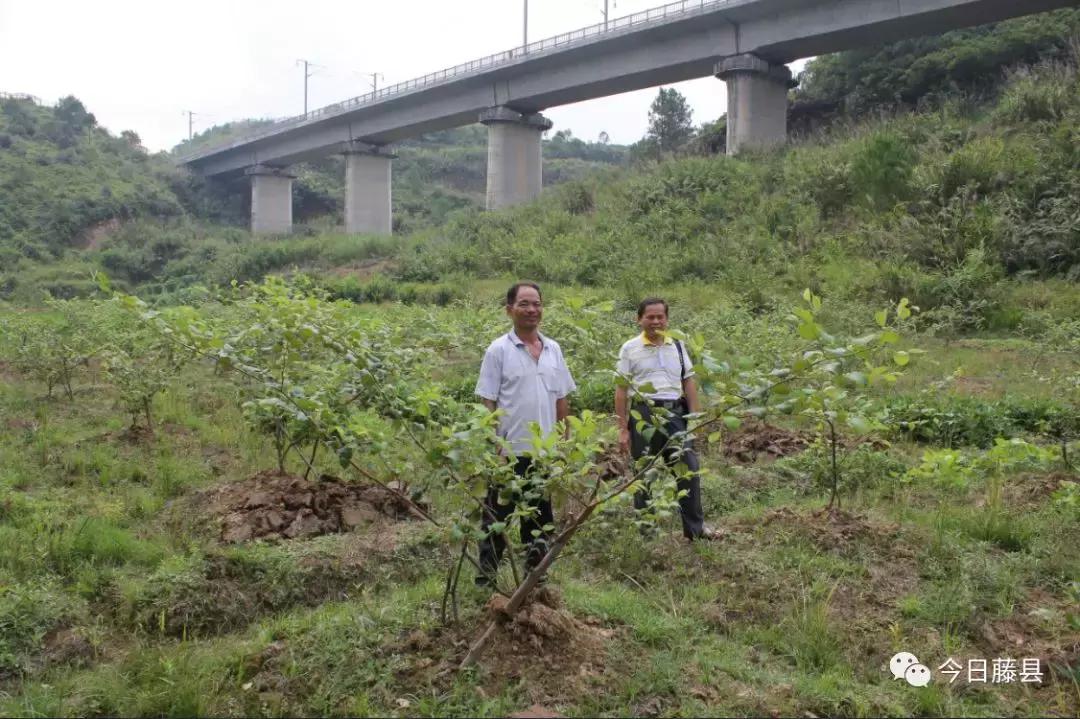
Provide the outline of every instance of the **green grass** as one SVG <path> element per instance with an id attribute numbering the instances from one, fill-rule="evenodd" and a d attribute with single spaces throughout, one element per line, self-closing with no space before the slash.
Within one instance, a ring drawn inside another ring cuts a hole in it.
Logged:
<path id="1" fill-rule="evenodd" d="M 910 479 L 924 452 L 952 444 L 968 458 L 985 460 L 999 435 L 1045 442 L 1035 420 L 1058 391 L 1037 377 L 1070 366 L 1071 356 L 1042 352 L 1042 342 L 1080 306 L 1075 282 L 979 279 L 986 268 L 970 256 L 945 271 L 905 259 L 867 260 L 883 236 L 908 253 L 951 251 L 932 242 L 944 226 L 961 243 L 972 228 L 920 215 L 919 232 L 850 200 L 846 219 L 810 212 L 830 189 L 817 169 L 855 161 L 867 173 L 895 135 L 941 137 L 963 125 L 946 114 L 874 123 L 831 146 L 809 145 L 752 162 L 690 159 L 594 187 L 595 212 L 574 215 L 554 193 L 535 206 L 480 217 L 462 216 L 439 237 L 361 241 L 315 237 L 235 244 L 218 269 L 253 277 L 284 264 L 346 271 L 396 253 L 394 272 L 336 287 L 377 303 L 341 306 L 343 316 L 378 319 L 456 398 L 470 397 L 483 346 L 506 326 L 498 301 L 512 272 L 545 278 L 545 332 L 559 339 L 581 388 L 573 408 L 610 413 L 612 351 L 635 332 L 633 305 L 645 291 L 668 294 L 677 328 L 702 336 L 718 361 L 759 363 L 797 350 L 802 341 L 788 331 L 788 305 L 808 286 L 827 295 L 822 324 L 861 333 L 897 293 L 921 293 L 932 306 L 955 301 L 966 312 L 986 299 L 995 305 L 947 343 L 933 321 L 917 314 L 913 344 L 922 350 L 895 387 L 873 390 L 871 412 L 886 408 L 943 425 L 916 438 L 886 427 L 876 443 L 844 448 L 843 514 L 825 515 L 821 451 L 735 468 L 715 441 L 706 452 L 706 514 L 726 535 L 714 544 L 681 544 L 675 517 L 663 522 L 661 537 L 646 540 L 632 527 L 626 507 L 614 506 L 577 537 L 551 574 L 568 612 L 599 639 L 587 663 L 556 653 L 548 669 L 492 656 L 468 673 L 452 670 L 483 622 L 485 596 L 464 575 L 458 625 L 443 627 L 438 616 L 450 553 L 446 529 L 411 524 L 374 549 L 364 533 L 223 547 L 198 493 L 275 467 L 270 438 L 250 429 L 240 405 L 250 397 L 250 383 L 191 362 L 153 399 L 154 435 L 132 436 L 116 393 L 93 361 L 76 375 L 74 400 L 44 397 L 44 387 L 0 364 L 0 715 L 505 715 L 539 702 L 568 715 L 923 715 L 1076 714 L 1075 667 L 1061 667 L 1052 686 L 961 691 L 938 683 L 920 692 L 892 680 L 884 666 L 901 649 L 936 660 L 1018 650 L 1000 640 L 1021 634 L 1028 648 L 1061 658 L 1079 637 L 1075 617 L 1080 525 L 1051 495 L 1068 472 L 1049 453 L 995 464 L 990 476 Z M 436 516 L 445 519 L 454 500 L 407 442 L 390 442 L 362 460 L 382 471 L 382 457 L 409 463 L 410 479 L 428 487 Z M 691 260 L 639 270 L 643 252 L 665 241 Z M 934 179 L 947 153 L 928 141 L 914 180 Z M 66 657 L 56 644 L 69 635 L 86 638 L 94 650 Z M 346 474 L 332 452 L 316 454 L 317 473 Z M 975 175 L 995 142 L 983 138 L 969 150 Z M 778 176 L 801 190 L 758 193 Z M 785 416 L 772 421 L 807 433 L 813 426 Z M 0 360 L 12 349 L 11 336 L 0 335 Z M 211 302 L 209 316 L 239 310 Z M 303 472 L 299 458 L 289 456 L 288 469 Z M 0 321 L 25 312 L 5 307 Z"/>

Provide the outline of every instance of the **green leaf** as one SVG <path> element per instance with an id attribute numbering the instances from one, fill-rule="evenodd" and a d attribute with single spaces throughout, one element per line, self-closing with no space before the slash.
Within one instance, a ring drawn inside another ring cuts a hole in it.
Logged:
<path id="1" fill-rule="evenodd" d="M 725 425 L 729 430 L 734 431 L 738 429 L 741 425 L 741 421 L 738 417 L 727 415 L 723 419 Z"/>
<path id="2" fill-rule="evenodd" d="M 858 415 L 851 415 L 847 417 L 847 425 L 856 432 L 862 434 L 868 433 L 871 429 L 869 422 L 864 418 Z"/>
<path id="3" fill-rule="evenodd" d="M 867 377 L 863 372 L 853 371 L 845 374 L 844 377 L 853 384 L 860 386 L 864 386 L 869 383 Z"/>
<path id="4" fill-rule="evenodd" d="M 893 359 L 895 363 L 899 366 L 906 366 L 910 361 L 910 357 L 907 351 L 897 351 L 894 355 Z"/>
<path id="5" fill-rule="evenodd" d="M 798 327 L 798 334 L 803 338 L 809 340 L 817 339 L 821 333 L 820 327 L 815 323 L 807 323 L 803 322 Z"/>
<path id="6" fill-rule="evenodd" d="M 892 330 L 886 330 L 881 333 L 881 339 L 882 343 L 887 344 L 895 344 L 900 341 L 900 335 Z"/>
<path id="7" fill-rule="evenodd" d="M 887 310 L 882 310 L 875 313 L 875 319 L 878 325 L 883 328 L 886 326 L 887 320 Z"/>
<path id="8" fill-rule="evenodd" d="M 911 311 L 909 308 L 909 300 L 906 298 L 902 298 L 897 307 L 897 317 L 902 320 L 909 318 L 911 315 Z"/>
<path id="9" fill-rule="evenodd" d="M 807 287 L 802 294 L 803 299 L 808 303 L 812 302 L 811 301 L 813 296 L 811 290 Z"/>
<path id="10" fill-rule="evenodd" d="M 92 278 L 97 284 L 100 290 L 105 293 L 110 293 L 112 288 L 108 277 L 104 272 L 96 271 L 92 273 Z"/>
<path id="11" fill-rule="evenodd" d="M 708 435 L 708 443 L 714 443 L 718 442 L 721 438 L 721 433 L 719 430 Z"/>

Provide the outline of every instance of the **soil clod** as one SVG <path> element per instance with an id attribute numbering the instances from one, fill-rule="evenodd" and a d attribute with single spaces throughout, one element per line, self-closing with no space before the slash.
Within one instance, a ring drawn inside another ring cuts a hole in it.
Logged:
<path id="1" fill-rule="evenodd" d="M 760 422 L 754 422 L 745 425 L 736 431 L 727 434 L 723 440 L 723 455 L 742 464 L 753 464 L 760 459 L 769 461 L 799 453 L 806 449 L 810 442 L 800 433 Z"/>
<path id="2" fill-rule="evenodd" d="M 268 471 L 262 472 L 247 480 L 215 488 L 207 493 L 211 514 L 220 516 L 221 527 L 220 538 L 225 543 L 240 543 L 258 539 L 296 539 L 350 531 L 376 522 L 384 516 L 399 519 L 414 516 L 411 507 L 399 496 L 381 487 L 351 483 L 325 474 L 317 481 L 309 481 L 293 475 Z"/>

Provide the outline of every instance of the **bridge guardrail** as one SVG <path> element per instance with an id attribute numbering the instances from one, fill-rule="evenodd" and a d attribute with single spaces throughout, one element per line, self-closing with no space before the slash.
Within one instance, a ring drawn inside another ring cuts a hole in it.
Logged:
<path id="1" fill-rule="evenodd" d="M 720 6 L 732 4 L 738 0 L 680 0 L 667 4 L 550 37 L 398 83 L 299 115 L 281 119 L 255 132 L 177 157 L 179 162 L 185 163 L 325 118 L 342 114 L 360 106 L 372 104 L 418 89 L 429 87 L 491 68 L 512 63 L 537 54 L 607 35 L 620 34 L 647 24 L 657 24 L 714 10 Z"/>

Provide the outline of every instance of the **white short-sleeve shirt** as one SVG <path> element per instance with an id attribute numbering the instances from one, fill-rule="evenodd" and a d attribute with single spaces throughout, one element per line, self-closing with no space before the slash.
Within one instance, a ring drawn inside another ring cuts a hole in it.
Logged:
<path id="1" fill-rule="evenodd" d="M 621 348 L 617 365 L 617 372 L 631 381 L 636 390 L 647 384 L 651 384 L 655 392 L 645 394 L 649 399 L 665 401 L 676 400 L 683 396 L 682 380 L 694 375 L 693 366 L 684 344 L 675 342 L 672 338 L 665 336 L 663 344 L 657 345 L 651 344 L 643 333 L 626 342 Z M 680 364 L 680 353 L 683 359 Z"/>
<path id="2" fill-rule="evenodd" d="M 537 422 L 544 436 L 552 431 L 556 422 L 556 401 L 565 397 L 577 388 L 565 363 L 561 349 L 557 342 L 540 334 L 542 349 L 538 360 L 534 360 L 527 347 L 513 330 L 492 342 L 485 353 L 475 391 L 478 396 L 494 402 L 504 413 L 499 422 L 499 435 L 511 442 L 515 454 L 532 449 L 530 423 Z"/>

